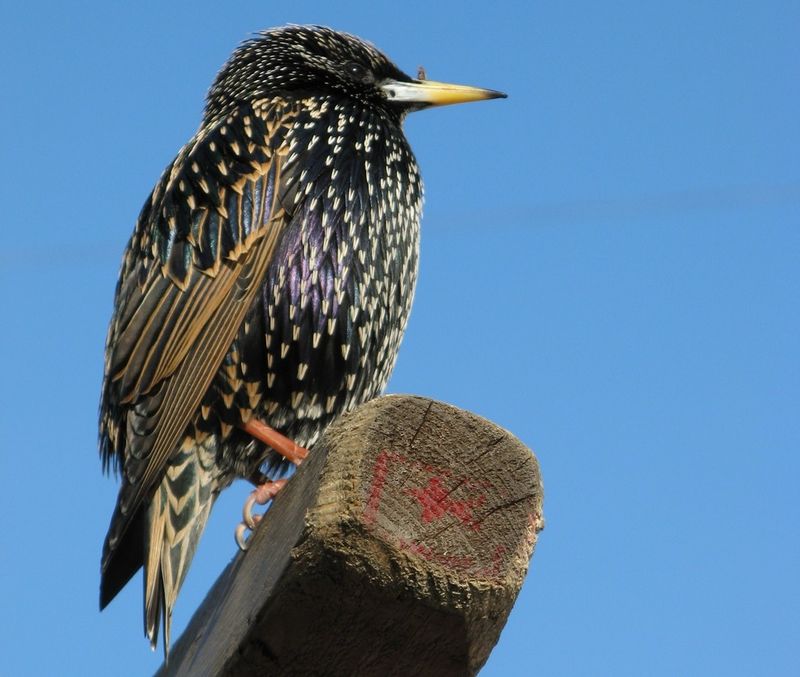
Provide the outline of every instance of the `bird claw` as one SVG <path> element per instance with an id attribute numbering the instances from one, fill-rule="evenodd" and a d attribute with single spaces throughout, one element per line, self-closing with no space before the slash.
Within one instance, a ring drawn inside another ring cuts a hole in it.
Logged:
<path id="1" fill-rule="evenodd" d="M 240 549 L 244 551 L 247 550 L 248 539 L 245 538 L 246 531 L 252 531 L 262 518 L 261 514 L 253 514 L 253 510 L 256 504 L 264 505 L 273 499 L 285 485 L 287 481 L 286 479 L 272 481 L 268 481 L 256 488 L 248 497 L 243 506 L 243 521 L 237 525 L 235 532 L 235 539 Z"/>
<path id="2" fill-rule="evenodd" d="M 248 541 L 245 537 L 245 532 L 247 531 L 247 527 L 244 523 L 240 523 L 236 526 L 235 533 L 235 539 L 238 546 L 241 551 L 246 551 L 248 547 Z"/>

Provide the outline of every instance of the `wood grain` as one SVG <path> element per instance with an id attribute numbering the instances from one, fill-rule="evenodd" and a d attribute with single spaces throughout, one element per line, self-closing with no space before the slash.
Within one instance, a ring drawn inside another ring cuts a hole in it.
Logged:
<path id="1" fill-rule="evenodd" d="M 543 527 L 541 478 L 535 457 L 517 438 L 490 422 L 448 405 L 413 396 L 385 396 L 364 405 L 331 426 L 275 502 L 253 536 L 248 552 L 237 555 L 215 584 L 158 675 L 474 675 L 483 664 L 497 640 L 523 582 L 539 531 Z"/>

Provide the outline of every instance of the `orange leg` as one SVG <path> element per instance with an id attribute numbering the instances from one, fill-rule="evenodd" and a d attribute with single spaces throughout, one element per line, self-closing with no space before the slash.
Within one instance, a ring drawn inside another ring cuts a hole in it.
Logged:
<path id="1" fill-rule="evenodd" d="M 298 466 L 306 457 L 309 452 L 304 448 L 297 445 L 291 440 L 266 424 L 256 419 L 252 419 L 243 426 L 243 430 L 255 438 L 263 442 L 287 459 Z"/>

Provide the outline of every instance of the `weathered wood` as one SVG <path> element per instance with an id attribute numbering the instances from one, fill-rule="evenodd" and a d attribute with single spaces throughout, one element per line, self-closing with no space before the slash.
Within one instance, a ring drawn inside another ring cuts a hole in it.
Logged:
<path id="1" fill-rule="evenodd" d="M 169 666 L 158 674 L 191 675 L 472 675 L 482 666 L 496 642 L 522 584 L 542 524 L 542 487 L 537 463 L 531 452 L 508 432 L 473 414 L 420 397 L 388 396 L 370 402 L 332 425 L 273 505 L 251 539 L 249 551 L 238 554 L 217 581 L 170 655 Z"/>

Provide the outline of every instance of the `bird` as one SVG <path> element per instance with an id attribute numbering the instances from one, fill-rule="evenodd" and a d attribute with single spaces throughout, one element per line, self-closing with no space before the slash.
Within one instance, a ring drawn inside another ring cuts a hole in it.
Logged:
<path id="1" fill-rule="evenodd" d="M 245 508 L 245 527 L 253 528 L 252 504 L 268 502 L 286 482 L 287 469 L 300 462 L 334 419 L 382 393 L 392 371 L 411 307 L 418 270 L 423 185 L 416 160 L 402 129 L 407 114 L 433 106 L 506 97 L 498 91 L 426 80 L 424 70 L 410 78 L 370 42 L 323 26 L 290 25 L 261 31 L 239 45 L 219 72 L 207 94 L 200 127 L 167 166 L 141 210 L 123 256 L 107 338 L 99 416 L 99 447 L 103 470 L 122 478 L 101 558 L 100 608 L 105 608 L 141 567 L 144 571 L 144 630 L 153 650 L 162 627 L 164 651 L 168 657 L 172 611 L 216 497 L 238 477 L 257 485 Z"/>

